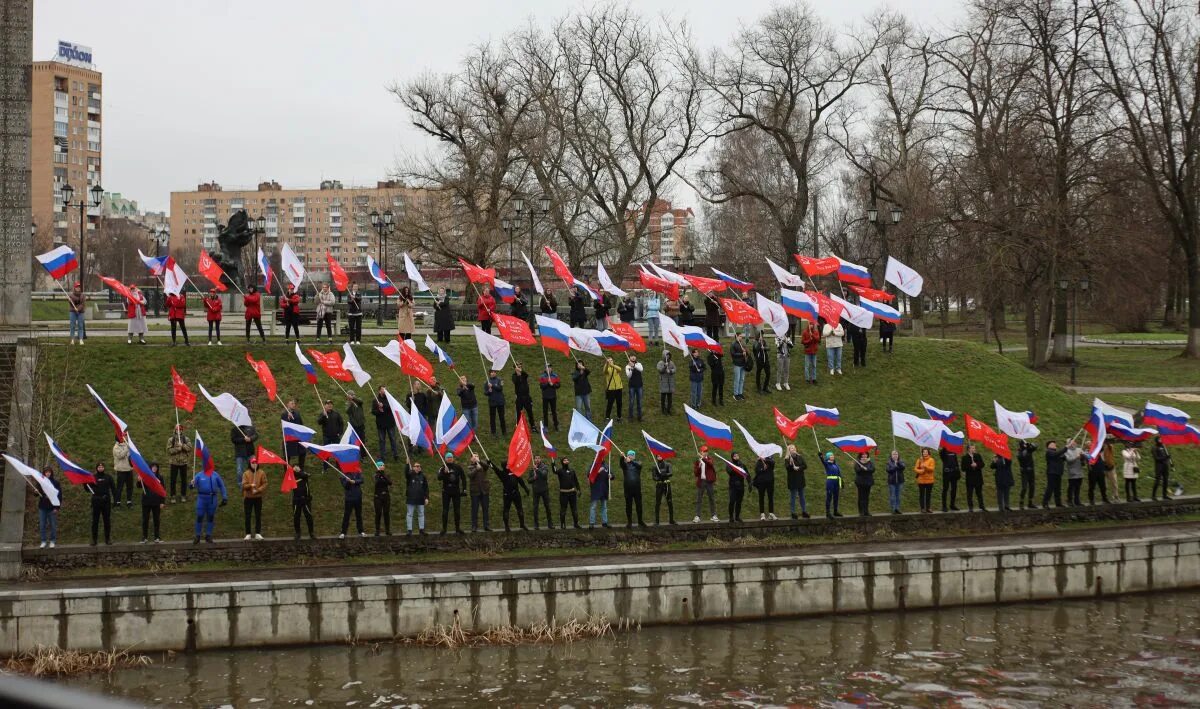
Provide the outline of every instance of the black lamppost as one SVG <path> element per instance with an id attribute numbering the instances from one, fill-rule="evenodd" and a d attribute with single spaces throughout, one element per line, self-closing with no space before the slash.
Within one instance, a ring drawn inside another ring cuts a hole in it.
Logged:
<path id="1" fill-rule="evenodd" d="M 82 198 L 78 203 L 71 203 L 74 195 L 74 188 L 68 183 L 62 186 L 61 190 L 62 202 L 65 208 L 78 207 L 80 211 L 80 262 L 81 276 L 80 280 L 84 291 L 87 289 L 86 278 L 87 263 L 85 234 L 86 220 L 86 210 L 88 206 L 99 207 L 101 203 L 104 189 L 97 183 L 90 188 L 91 205 Z"/>
<path id="2" fill-rule="evenodd" d="M 1067 278 L 1060 279 L 1058 285 L 1061 297 L 1065 299 L 1069 291 L 1070 296 L 1071 318 L 1071 358 L 1070 381 L 1071 385 L 1075 385 L 1077 380 L 1076 373 L 1077 368 L 1076 347 L 1076 342 L 1078 334 L 1078 299 L 1079 293 L 1086 293 L 1091 285 L 1087 276 L 1083 276 L 1074 282 Z"/>
<path id="3" fill-rule="evenodd" d="M 163 248 L 169 246 L 169 228 L 166 223 L 160 222 L 159 223 L 146 227 L 150 238 L 154 245 L 154 251 L 156 258 L 161 257 Z M 160 288 L 151 287 L 146 289 L 152 296 L 154 313 L 156 317 L 160 315 L 160 309 L 162 296 Z"/>
<path id="4" fill-rule="evenodd" d="M 868 221 L 876 226 L 880 235 L 881 254 L 880 263 L 886 262 L 889 252 L 887 237 L 887 229 L 889 225 L 888 221 L 879 219 L 879 210 L 874 202 L 866 211 Z M 902 210 L 897 206 L 893 206 L 890 211 L 890 225 L 897 225 L 901 222 L 903 214 Z"/>
<path id="5" fill-rule="evenodd" d="M 265 234 L 266 222 L 266 217 L 261 214 L 255 218 L 248 220 L 248 225 L 253 236 L 255 250 L 253 259 L 253 278 L 252 283 L 257 285 L 259 274 L 259 262 L 258 258 L 259 244 L 258 240 L 260 235 Z"/>
<path id="6" fill-rule="evenodd" d="M 528 215 L 529 223 L 529 258 L 534 259 L 534 233 L 536 218 L 548 216 L 551 200 L 546 196 L 542 196 L 537 199 L 538 205 L 536 211 L 531 204 L 527 210 L 526 200 L 519 196 L 513 201 L 516 218 L 513 222 L 515 228 L 515 222 L 521 219 L 524 213 Z M 512 244 L 510 235 L 510 276 L 512 271 Z"/>
<path id="7" fill-rule="evenodd" d="M 374 210 L 369 215 L 370 224 L 376 230 L 379 237 L 378 247 L 379 261 L 383 270 L 387 272 L 387 237 L 395 231 L 394 213 L 388 208 L 382 214 Z M 378 326 L 383 325 L 386 302 L 382 284 L 378 289 L 378 304 L 376 321 Z"/>
<path id="8" fill-rule="evenodd" d="M 508 238 L 508 253 L 509 279 L 513 270 L 513 237 L 517 229 L 517 219 L 505 218 L 501 220 L 501 228 L 506 234 Z"/>

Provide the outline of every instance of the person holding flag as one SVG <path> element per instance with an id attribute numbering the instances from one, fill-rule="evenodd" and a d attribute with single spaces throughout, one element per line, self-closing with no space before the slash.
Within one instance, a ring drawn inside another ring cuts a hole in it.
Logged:
<path id="1" fill-rule="evenodd" d="M 347 296 L 347 342 L 354 344 L 361 344 L 363 319 L 364 313 L 362 305 L 362 295 L 358 288 L 357 283 L 352 283 L 349 288 Z"/>
<path id="2" fill-rule="evenodd" d="M 1124 489 L 1126 502 L 1141 502 L 1137 489 L 1137 482 L 1140 470 L 1140 452 L 1134 445 L 1127 443 L 1122 451 Z"/>
<path id="3" fill-rule="evenodd" d="M 319 342 L 323 325 L 329 343 L 333 344 L 333 334 L 332 329 L 334 317 L 336 310 L 336 297 L 328 283 L 323 283 L 316 296 L 317 305 L 315 317 L 316 321 L 316 330 L 315 339 Z"/>
<path id="4" fill-rule="evenodd" d="M 541 456 L 534 455 L 533 464 L 531 468 L 529 485 L 532 491 L 533 519 L 535 532 L 540 529 L 540 507 L 544 507 L 547 527 L 549 529 L 554 529 L 549 499 L 549 478 L 551 474 L 551 470 Z"/>
<path id="5" fill-rule="evenodd" d="M 291 492 L 291 498 L 293 514 L 294 540 L 299 540 L 301 536 L 301 517 L 303 516 L 306 522 L 309 538 L 315 540 L 314 525 L 314 520 L 311 508 L 312 497 L 309 474 L 299 465 L 294 465 L 291 469 L 293 485 Z"/>
<path id="6" fill-rule="evenodd" d="M 552 364 L 546 361 L 543 372 L 539 378 L 539 385 L 541 392 L 543 409 L 542 426 L 548 426 L 552 423 L 554 431 L 559 431 L 559 424 L 557 412 L 557 392 L 561 385 L 560 377 L 555 372 Z"/>
<path id="7" fill-rule="evenodd" d="M 493 436 L 497 436 L 497 418 L 499 421 L 501 434 L 507 435 L 507 428 L 505 410 L 505 399 L 503 389 L 503 383 L 496 370 L 491 370 L 485 383 L 485 392 L 489 407 L 489 415 L 490 431 Z M 466 409 L 464 404 L 464 414 Z"/>
<path id="8" fill-rule="evenodd" d="M 486 333 L 491 334 L 493 319 L 493 314 L 495 311 L 496 301 L 490 290 L 485 288 L 478 296 L 476 305 L 477 307 L 477 317 L 480 329 Z"/>
<path id="9" fill-rule="evenodd" d="M 285 328 L 285 343 L 291 340 L 289 336 L 294 332 L 296 344 L 300 342 L 300 310 L 301 296 L 296 292 L 294 283 L 287 283 L 286 292 L 279 300 L 279 304 L 282 310 L 282 318 Z"/>
<path id="10" fill-rule="evenodd" d="M 177 499 L 181 502 L 187 502 L 188 468 L 193 456 L 193 444 L 185 434 L 181 424 L 176 424 L 172 435 L 167 444 L 168 461 L 170 466 L 170 503 L 176 503 L 176 482 L 178 482 L 179 495 Z"/>
<path id="11" fill-rule="evenodd" d="M 527 421 L 533 421 L 532 410 L 532 399 L 530 385 L 529 374 L 523 370 L 523 365 L 519 362 L 514 362 L 514 371 L 511 376 L 514 388 L 515 408 L 514 412 L 519 417 L 521 413 L 525 413 Z"/>
<path id="12" fill-rule="evenodd" d="M 970 444 L 960 460 L 960 466 L 964 473 L 968 510 L 973 513 L 976 500 L 982 513 L 987 511 L 983 499 L 983 472 L 984 462 L 975 444 Z"/>
<path id="13" fill-rule="evenodd" d="M 83 345 L 86 340 L 86 322 L 85 318 L 87 298 L 83 292 L 81 283 L 76 282 L 73 287 L 71 293 L 67 295 L 69 316 L 69 343 Z"/>
<path id="14" fill-rule="evenodd" d="M 522 493 L 522 489 L 529 493 L 529 486 L 522 477 L 517 475 L 506 465 L 502 468 L 489 460 L 487 464 L 498 479 L 502 485 L 503 505 L 503 520 L 506 533 L 510 531 L 510 510 L 515 508 L 520 529 L 528 532 L 525 522 Z"/>
<path id="15" fill-rule="evenodd" d="M 425 536 L 425 509 L 429 502 L 429 490 L 428 481 L 423 471 L 421 463 L 415 461 L 406 467 L 405 473 L 406 489 L 406 535 L 411 536 L 413 532 L 414 515 L 416 518 L 419 535 Z"/>
<path id="16" fill-rule="evenodd" d="M 126 300 L 127 338 L 127 344 L 132 344 L 132 338 L 136 335 L 139 339 L 140 344 L 146 344 L 145 337 L 147 332 L 146 313 L 146 298 L 135 284 L 129 287 L 129 294 Z"/>
<path id="17" fill-rule="evenodd" d="M 60 483 L 54 478 L 54 469 L 48 466 L 42 469 L 42 474 L 46 481 L 58 492 L 57 499 L 52 499 L 50 495 L 39 487 L 35 490 L 38 497 L 38 522 L 40 542 L 40 548 L 54 548 L 57 540 L 57 519 L 62 500 L 61 492 L 62 488 Z"/>
<path id="18" fill-rule="evenodd" d="M 351 513 L 355 516 L 356 527 L 360 537 L 366 537 L 365 532 L 362 513 L 362 489 L 363 477 L 360 470 L 352 471 L 348 473 L 337 470 L 340 474 L 340 481 L 344 491 L 343 515 L 339 539 L 344 539 L 349 528 Z"/>
<path id="19" fill-rule="evenodd" d="M 956 504 L 958 483 L 961 478 L 961 469 L 958 454 L 944 446 L 939 449 L 939 456 L 942 463 L 942 485 L 941 489 L 942 499 L 942 512 L 953 511 L 958 511 Z"/>
<path id="20" fill-rule="evenodd" d="M 576 472 L 571 468 L 568 458 L 563 458 L 560 466 L 556 466 L 554 460 L 550 461 L 551 472 L 558 478 L 559 486 L 560 515 L 560 529 L 566 529 L 566 511 L 570 508 L 574 529 L 581 529 L 578 519 L 577 505 L 579 488 L 579 482 Z"/>
<path id="21" fill-rule="evenodd" d="M 635 510 L 638 527 L 646 527 L 643 518 L 643 502 L 641 488 L 641 476 L 642 466 L 641 462 L 636 460 L 636 452 L 629 449 L 622 458 L 621 467 L 623 474 L 623 486 L 627 523 L 627 528 L 632 528 L 634 521 L 634 512 Z"/>
<path id="22" fill-rule="evenodd" d="M 471 533 L 478 533 L 480 520 L 485 532 L 490 532 L 490 477 L 489 472 L 491 465 L 490 461 L 486 463 L 482 462 L 477 454 L 473 453 L 468 466 L 468 470 L 471 500 Z"/>
<path id="23" fill-rule="evenodd" d="M 806 484 L 805 475 L 807 468 L 806 460 L 794 444 L 788 444 L 784 458 L 784 463 L 787 476 L 787 483 L 789 491 L 789 503 L 790 513 L 793 520 L 798 519 L 796 501 L 799 500 L 800 515 L 805 519 L 810 518 L 806 503 Z"/>
<path id="24" fill-rule="evenodd" d="M 303 425 L 303 419 L 299 411 L 295 397 L 290 397 L 286 402 L 281 418 L 284 428 L 285 454 L 290 462 L 294 458 L 298 458 L 301 468 L 305 466 L 307 451 L 302 442 L 310 441 L 314 432 Z M 301 433 L 309 437 L 304 439 L 288 435 L 289 428 L 298 433 Z"/>
<path id="25" fill-rule="evenodd" d="M 754 477 L 751 483 L 758 494 L 758 508 L 760 512 L 759 521 L 774 520 L 778 519 L 774 513 L 774 480 L 775 462 L 772 455 L 764 456 L 760 454 L 755 463 Z"/>
<path id="26" fill-rule="evenodd" d="M 259 459 L 253 456 L 248 459 L 248 466 L 241 474 L 241 486 L 243 497 L 245 541 L 256 540 L 263 540 L 262 531 L 262 513 L 263 497 L 267 488 L 267 477 L 265 472 L 259 465 Z M 252 529 L 252 519 L 254 523 Z"/>
<path id="27" fill-rule="evenodd" d="M 841 489 L 844 483 L 844 477 L 832 451 L 827 451 L 822 462 L 824 467 L 826 484 L 825 507 L 827 518 L 844 516 L 838 510 Z"/>
<path id="28" fill-rule="evenodd" d="M 193 544 L 198 544 L 203 530 L 204 540 L 208 543 L 213 543 L 213 535 L 215 523 L 215 516 L 218 505 L 217 496 L 220 495 L 219 506 L 225 506 L 228 502 L 228 494 L 223 480 L 218 472 L 208 469 L 210 464 L 206 464 L 205 468 L 196 473 L 189 486 L 196 491 L 197 498 L 195 507 L 196 517 Z M 199 449 L 203 445 L 197 435 L 196 445 Z"/>
<path id="29" fill-rule="evenodd" d="M 437 342 L 450 343 L 450 332 L 455 328 L 454 310 L 449 295 L 444 287 L 439 287 L 433 302 L 434 317 L 433 328 Z"/>
<path id="30" fill-rule="evenodd" d="M 668 524 L 675 525 L 671 479 L 673 474 L 671 463 L 667 459 L 667 450 L 670 457 L 674 457 L 675 452 L 660 443 L 661 448 L 654 454 L 653 461 L 652 478 L 655 484 L 655 525 L 660 526 L 660 515 L 662 503 L 666 502 L 668 517 Z M 652 451 L 656 442 L 643 431 L 649 445 Z"/>
<path id="31" fill-rule="evenodd" d="M 208 345 L 211 346 L 213 342 L 214 329 L 216 334 L 216 344 L 223 345 L 220 333 L 223 309 L 223 304 L 215 289 L 210 289 L 207 295 L 202 299 L 202 303 L 205 310 L 208 332 Z"/>
<path id="32" fill-rule="evenodd" d="M 1048 508 L 1052 495 L 1056 507 L 1062 508 L 1062 479 L 1065 462 L 1065 451 L 1058 448 L 1057 441 L 1052 440 L 1047 443 L 1045 454 L 1047 481 L 1043 495 L 1042 508 Z"/>
<path id="33" fill-rule="evenodd" d="M 591 421 L 592 415 L 590 404 L 591 385 L 589 380 L 590 370 L 582 360 L 576 359 L 575 369 L 572 373 L 573 386 L 575 406 L 575 410 L 580 412 L 587 420 Z"/>
<path id="34" fill-rule="evenodd" d="M 111 509 L 114 485 L 112 479 L 107 473 L 104 463 L 98 463 L 94 470 L 94 480 L 89 486 L 91 494 L 91 546 L 97 546 L 99 526 L 103 521 L 105 545 L 111 545 Z"/>
<path id="35" fill-rule="evenodd" d="M 667 415 L 672 413 L 673 396 L 675 389 L 675 376 L 677 368 L 673 361 L 670 349 L 664 347 L 661 359 L 656 365 L 658 377 L 660 396 L 660 413 Z"/>
<path id="36" fill-rule="evenodd" d="M 262 322 L 261 296 L 258 292 L 256 285 L 251 284 L 243 296 L 243 302 L 245 326 L 245 340 L 249 344 L 251 333 L 251 324 L 255 325 L 262 343 L 266 343 Z"/>
<path id="37" fill-rule="evenodd" d="M 1157 500 L 1157 492 L 1161 483 L 1163 500 L 1169 500 L 1167 487 L 1169 474 L 1174 465 L 1168 447 L 1162 442 L 1161 436 L 1156 434 L 1151 452 L 1154 463 L 1154 480 L 1152 488 L 1152 500 Z"/>
<path id="38" fill-rule="evenodd" d="M 379 537 L 381 533 L 381 521 L 384 534 L 390 536 L 390 489 L 393 484 L 382 463 L 378 462 L 376 466 L 373 483 L 374 536 Z"/>
<path id="39" fill-rule="evenodd" d="M 703 445 L 698 449 L 699 456 L 693 465 L 693 473 L 696 480 L 696 497 L 695 512 L 693 523 L 699 523 L 703 500 L 707 495 L 712 522 L 720 522 L 716 512 L 714 489 L 717 475 L 714 461 L 707 445 Z"/>
<path id="40" fill-rule="evenodd" d="M 1017 454 L 1016 454 L 1021 480 L 1021 486 L 1019 492 L 1020 509 L 1025 510 L 1028 503 L 1028 509 L 1037 509 L 1035 503 L 1035 464 L 1034 453 L 1038 447 L 1036 443 L 1028 440 L 1019 440 Z"/>
<path id="41" fill-rule="evenodd" d="M 169 294 L 166 298 L 167 315 L 171 328 L 172 347 L 177 344 L 177 329 L 182 335 L 186 346 L 191 346 L 186 327 L 187 305 L 186 295 L 181 292 Z"/>
<path id="42" fill-rule="evenodd" d="M 996 454 L 990 464 L 994 471 L 994 478 L 997 494 L 997 507 L 1000 512 L 1011 512 L 1010 499 L 1010 493 L 1015 481 L 1012 472 L 1012 459 Z M 1104 480 L 1101 476 L 1101 486 Z"/>
<path id="43" fill-rule="evenodd" d="M 741 512 L 745 491 L 745 482 L 748 474 L 737 452 L 731 452 L 730 459 L 724 461 L 729 484 L 729 494 L 728 511 L 730 524 L 742 524 Z"/>
<path id="44" fill-rule="evenodd" d="M 599 463 L 594 477 L 589 479 L 590 491 L 589 529 L 594 529 L 598 510 L 602 526 L 606 529 L 610 527 L 607 513 L 612 481 L 615 477 L 611 472 L 606 460 Z"/>
<path id="45" fill-rule="evenodd" d="M 148 544 L 149 538 L 150 522 L 153 521 L 154 543 L 161 543 L 160 524 L 161 511 L 167 501 L 157 491 L 144 483 L 139 479 L 137 485 L 142 488 L 141 509 L 141 523 L 142 535 L 141 544 Z M 149 469 L 150 475 L 157 479 L 160 489 L 163 482 L 158 463 L 152 463 Z"/>
<path id="46" fill-rule="evenodd" d="M 463 534 L 460 517 L 461 513 L 461 501 L 467 486 L 466 474 L 463 469 L 455 460 L 454 452 L 447 452 L 445 456 L 445 466 L 437 475 L 442 487 L 442 526 L 440 534 L 445 535 L 447 531 L 450 512 L 453 511 L 455 530 L 456 534 Z"/>

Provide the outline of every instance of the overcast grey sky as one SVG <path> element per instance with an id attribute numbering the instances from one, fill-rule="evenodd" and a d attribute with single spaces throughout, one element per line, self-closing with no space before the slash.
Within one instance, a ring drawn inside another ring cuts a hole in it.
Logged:
<path id="1" fill-rule="evenodd" d="M 210 178 L 227 187 L 256 185 L 259 180 L 274 179 L 289 187 L 315 186 L 325 177 L 365 185 L 385 177 L 402 153 L 424 151 L 429 144 L 406 124 L 405 115 L 385 88 L 389 83 L 427 71 L 451 71 L 469 47 L 501 35 L 531 18 L 544 25 L 579 4 L 549 0 L 488 1 L 278 0 L 39 0 L 35 3 L 34 59 L 52 59 L 60 39 L 92 47 L 94 64 L 103 74 L 103 187 L 137 200 L 146 209 L 166 210 L 170 191 L 191 189 Z M 750 23 L 773 4 L 767 0 L 639 0 L 635 5 L 649 16 L 664 14 L 688 19 L 698 44 L 708 47 L 725 43 L 741 23 Z M 957 0 L 908 0 L 889 3 L 923 24 L 939 24 L 959 13 Z M 877 5 L 845 0 L 811 0 L 820 13 L 836 24 L 855 22 Z"/>

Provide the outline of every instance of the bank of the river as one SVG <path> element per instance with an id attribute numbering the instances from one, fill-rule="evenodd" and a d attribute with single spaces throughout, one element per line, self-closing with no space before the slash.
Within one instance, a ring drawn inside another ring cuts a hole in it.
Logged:
<path id="1" fill-rule="evenodd" d="M 1200 587 L 1200 523 L 1187 523 L 1019 535 L 974 545 L 947 538 L 921 540 L 917 548 L 858 544 L 824 551 L 782 550 L 755 556 L 722 555 L 600 565 L 536 564 L 514 569 L 359 576 L 238 580 L 208 583 L 148 583 L 118 587 L 77 583 L 70 588 L 0 592 L 0 653 L 17 653 L 42 644 L 77 649 L 193 650 L 273 645 L 384 641 L 417 634 L 431 626 L 459 622 L 469 630 L 599 617 L 648 625 L 739 620 L 1058 599 Z"/>
<path id="2" fill-rule="evenodd" d="M 159 666 L 64 680 L 69 686 L 154 705 L 219 706 L 392 706 L 396 705 L 449 706 L 773 706 L 856 705 L 885 706 L 1183 706 L 1195 703 L 1200 663 L 1200 593 L 1170 593 L 1042 603 L 655 628 L 571 644 L 443 650 L 401 645 L 331 646 L 257 651 L 226 651 L 178 655 Z"/>

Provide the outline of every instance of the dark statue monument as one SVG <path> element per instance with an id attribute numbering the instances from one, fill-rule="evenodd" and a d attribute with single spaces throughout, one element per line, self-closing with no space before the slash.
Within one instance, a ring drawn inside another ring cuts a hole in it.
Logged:
<path id="1" fill-rule="evenodd" d="M 210 256 L 224 271 L 226 278 L 244 290 L 246 285 L 243 278 L 242 269 L 242 249 L 252 242 L 254 234 L 250 226 L 250 220 L 247 212 L 243 209 L 232 214 L 228 224 L 221 228 L 218 235 L 219 252 L 210 252 Z"/>

